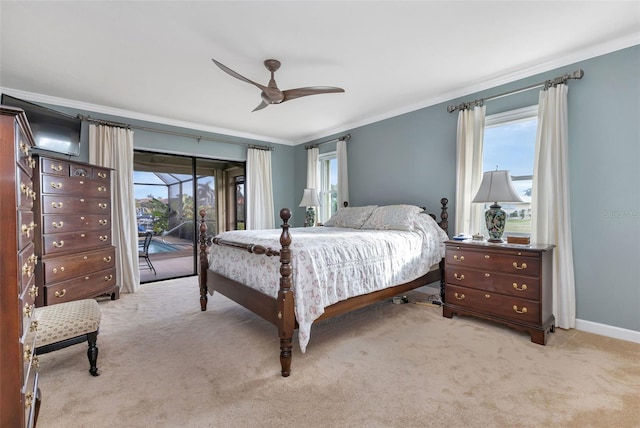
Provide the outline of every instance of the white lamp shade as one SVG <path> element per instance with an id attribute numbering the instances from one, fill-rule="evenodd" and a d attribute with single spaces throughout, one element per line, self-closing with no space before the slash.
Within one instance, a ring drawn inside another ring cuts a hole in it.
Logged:
<path id="1" fill-rule="evenodd" d="M 518 194 L 513 185 L 509 171 L 505 170 L 499 170 L 484 172 L 480 187 L 475 197 L 472 202 L 476 203 L 480 202 L 523 202 L 521 198 Z"/>
<path id="2" fill-rule="evenodd" d="M 315 188 L 305 188 L 304 191 L 303 196 L 300 202 L 299 207 L 315 207 L 320 206 L 320 202 Z"/>

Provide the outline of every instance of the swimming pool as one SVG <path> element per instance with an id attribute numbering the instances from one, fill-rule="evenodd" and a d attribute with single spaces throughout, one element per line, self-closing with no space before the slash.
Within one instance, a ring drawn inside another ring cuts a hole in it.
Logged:
<path id="1" fill-rule="evenodd" d="M 183 248 L 171 244 L 155 240 L 151 240 L 148 251 L 150 255 L 151 254 L 164 253 L 176 251 L 179 251 Z"/>

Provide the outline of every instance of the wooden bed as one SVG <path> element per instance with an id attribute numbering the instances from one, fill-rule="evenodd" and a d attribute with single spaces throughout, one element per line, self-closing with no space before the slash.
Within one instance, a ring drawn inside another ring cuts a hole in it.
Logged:
<path id="1" fill-rule="evenodd" d="M 280 217 L 283 222 L 279 241 L 281 248 L 269 248 L 261 245 L 247 244 L 225 241 L 207 235 L 206 214 L 204 210 L 200 211 L 199 241 L 200 247 L 200 258 L 199 281 L 201 310 L 206 311 L 209 290 L 216 291 L 233 300 L 276 326 L 280 340 L 280 353 L 281 373 L 283 377 L 289 376 L 292 357 L 292 342 L 297 323 L 294 307 L 294 296 L 292 288 L 291 246 L 292 238 L 289 232 L 291 213 L 287 207 L 280 210 Z M 271 297 L 241 283 L 209 270 L 209 253 L 208 248 L 212 245 L 221 245 L 268 257 L 279 257 L 280 264 L 279 271 L 280 277 L 277 298 Z M 440 260 L 439 267 L 412 281 L 338 302 L 325 308 L 323 313 L 316 321 L 339 315 L 406 292 L 427 284 L 440 281 L 440 296 L 444 300 L 444 263 Z M 447 198 L 442 198 L 439 226 L 446 232 L 448 228 Z M 429 214 L 435 221 L 435 215 Z"/>

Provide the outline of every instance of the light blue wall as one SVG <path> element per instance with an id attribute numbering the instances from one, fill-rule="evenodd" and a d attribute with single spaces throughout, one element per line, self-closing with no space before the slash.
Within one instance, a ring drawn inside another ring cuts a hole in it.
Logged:
<path id="1" fill-rule="evenodd" d="M 440 197 L 445 196 L 450 200 L 449 216 L 452 234 L 455 211 L 455 144 L 457 113 L 447 114 L 446 106 L 493 95 L 540 82 L 582 68 L 585 73 L 583 79 L 569 81 L 569 161 L 571 214 L 577 309 L 577 319 L 640 331 L 640 46 L 635 46 L 495 88 L 348 131 L 352 137 L 348 144 L 350 201 L 352 205 L 401 203 L 426 204 L 430 212 L 437 212 Z M 536 104 L 539 91 L 534 90 L 487 102 L 487 115 Z M 303 146 L 296 146 L 295 195 L 301 195 L 306 177 L 306 159 Z"/>

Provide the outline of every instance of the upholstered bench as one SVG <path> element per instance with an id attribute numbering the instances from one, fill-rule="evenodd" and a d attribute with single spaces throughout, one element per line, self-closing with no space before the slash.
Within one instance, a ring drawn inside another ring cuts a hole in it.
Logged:
<path id="1" fill-rule="evenodd" d="M 95 299 L 86 299 L 35 308 L 34 318 L 37 322 L 37 329 L 35 354 L 40 355 L 86 341 L 88 342 L 88 349 L 87 354 L 90 365 L 90 372 L 94 377 L 99 375 L 97 366 L 98 348 L 96 344 L 101 315 L 99 306 Z"/>

